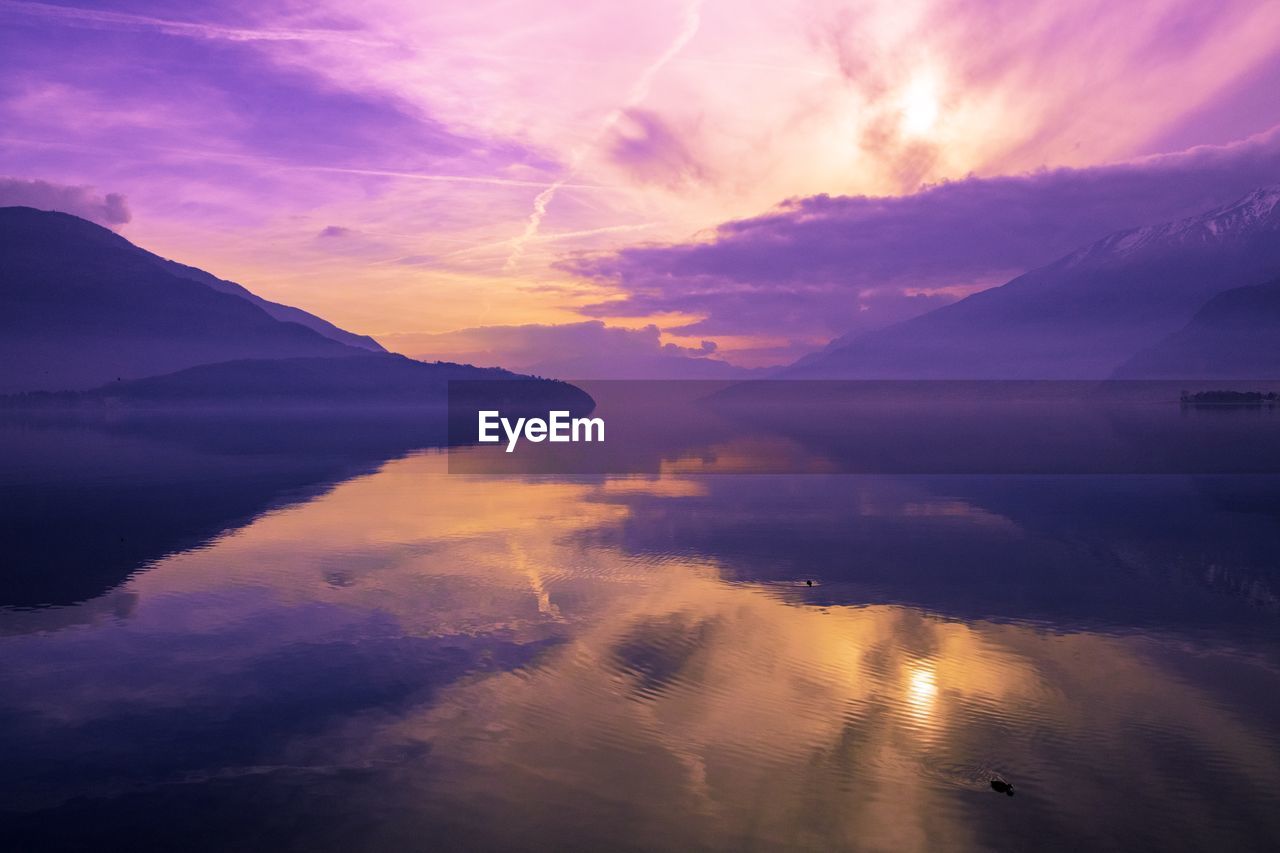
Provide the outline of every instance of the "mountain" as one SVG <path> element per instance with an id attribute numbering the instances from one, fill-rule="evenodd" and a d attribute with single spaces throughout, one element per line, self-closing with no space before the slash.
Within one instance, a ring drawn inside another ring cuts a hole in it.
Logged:
<path id="1" fill-rule="evenodd" d="M 1280 379 L 1280 278 L 1264 284 L 1235 288 L 1214 296 L 1194 315 L 1186 326 L 1129 359 L 1115 371 L 1113 378 L 1122 379 L 1156 378 L 1179 379 Z"/>
<path id="2" fill-rule="evenodd" d="M 280 322 L 254 297 L 228 291 L 239 286 L 210 287 L 207 274 L 168 262 L 142 250 L 111 231 L 74 216 L 19 207 L 0 208 L 0 393 L 40 390 L 81 390 L 112 381 L 170 372 L 198 364 L 248 358 L 330 357 L 365 352 L 298 322 Z M 276 306 L 285 316 L 294 316 L 286 306 Z"/>
<path id="3" fill-rule="evenodd" d="M 236 360 L 195 366 L 168 374 L 111 383 L 85 391 L 27 393 L 0 398 L 0 406 L 12 409 L 29 409 L 103 406 L 144 408 L 186 406 L 250 410 L 255 407 L 292 407 L 366 410 L 381 407 L 442 407 L 449 401 L 451 381 L 472 383 L 455 387 L 454 402 L 461 402 L 457 395 L 461 392 L 507 412 L 528 404 L 543 413 L 558 406 L 582 414 L 595 406 L 591 397 L 574 386 L 554 380 L 535 379 L 498 368 L 483 368 L 444 362 L 426 363 L 395 354 L 358 352 L 350 356 Z"/>
<path id="4" fill-rule="evenodd" d="M 221 279 L 205 271 L 170 260 L 151 255 L 156 261 L 173 274 L 199 282 L 221 292 L 237 296 L 250 302 L 281 322 L 290 322 L 305 326 L 324 336 L 348 345 L 373 352 L 388 352 L 371 336 L 356 334 L 340 328 L 324 319 L 298 308 L 269 301 L 255 294 L 236 282 Z"/>
<path id="5" fill-rule="evenodd" d="M 1280 188 L 1260 189 L 1233 203 L 1185 220 L 1117 233 L 1008 282 L 929 313 L 859 337 L 801 360 L 780 375 L 790 378 L 973 379 L 1090 379 L 1107 377 L 1124 361 L 1180 329 L 1207 300 L 1230 288 L 1258 284 L 1280 275 Z"/>

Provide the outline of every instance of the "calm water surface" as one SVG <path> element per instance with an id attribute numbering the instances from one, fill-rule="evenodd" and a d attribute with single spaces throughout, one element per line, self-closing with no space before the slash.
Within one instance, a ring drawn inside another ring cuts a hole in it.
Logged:
<path id="1" fill-rule="evenodd" d="M 0 813 L 8 849 L 449 850 L 1275 850 L 1280 842 L 1280 478 L 1273 475 L 713 475 L 673 462 L 646 474 L 570 478 L 458 475 L 440 450 L 264 441 L 248 451 L 185 431 L 28 427 L 5 431 L 7 585 L 0 615 Z M 1015 783 L 1013 798 L 990 789 L 993 773 Z"/>

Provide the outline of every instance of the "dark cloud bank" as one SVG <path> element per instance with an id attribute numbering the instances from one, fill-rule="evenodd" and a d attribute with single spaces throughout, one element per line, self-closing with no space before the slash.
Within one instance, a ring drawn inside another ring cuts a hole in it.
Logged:
<path id="1" fill-rule="evenodd" d="M 673 311 L 704 315 L 706 319 L 673 331 L 684 334 L 774 334 L 810 342 L 880 327 L 953 301 L 966 290 L 996 284 L 1115 231 L 1191 215 L 1280 180 L 1280 132 L 1280 128 L 1229 145 L 1210 146 L 1113 165 L 1079 169 L 1062 168 L 1015 176 L 963 179 L 928 187 L 910 196 L 881 198 L 820 196 L 789 200 L 763 216 L 722 224 L 706 242 L 636 246 L 610 254 L 575 256 L 561 266 L 580 276 L 613 284 L 626 295 L 620 300 L 590 306 L 583 312 L 591 316 L 634 316 Z"/>

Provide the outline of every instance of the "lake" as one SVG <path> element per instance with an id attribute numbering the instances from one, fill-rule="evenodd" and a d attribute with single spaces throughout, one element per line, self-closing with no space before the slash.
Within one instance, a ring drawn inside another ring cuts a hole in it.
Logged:
<path id="1" fill-rule="evenodd" d="M 774 408 L 753 418 L 688 394 L 688 418 L 629 416 L 624 392 L 595 389 L 610 430 L 609 454 L 580 469 L 533 455 L 515 463 L 497 448 L 451 447 L 394 418 L 314 423 L 300 416 L 223 419 L 124 415 L 6 420 L 0 427 L 5 569 L 0 591 L 0 816 L 7 849 L 404 851 L 433 850 L 1276 850 L 1280 837 L 1280 411 L 1188 411 L 1158 394 L 1095 407 L 1021 400 L 1009 411 L 968 394 L 845 411 L 826 428 Z M 1013 797 L 992 789 L 993 777 L 1013 783 Z"/>

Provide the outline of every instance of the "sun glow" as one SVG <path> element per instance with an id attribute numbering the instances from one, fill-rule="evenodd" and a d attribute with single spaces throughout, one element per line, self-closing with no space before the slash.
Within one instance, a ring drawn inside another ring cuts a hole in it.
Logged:
<path id="1" fill-rule="evenodd" d="M 907 702 L 911 715 L 919 721 L 924 722 L 931 716 L 938 692 L 935 670 L 931 665 L 926 664 L 911 668 L 908 674 L 907 695 Z"/>
<path id="2" fill-rule="evenodd" d="M 938 86 L 931 75 L 923 75 L 918 77 L 904 90 L 901 105 L 901 129 L 905 136 L 920 137 L 930 134 L 936 127 L 940 113 Z"/>

